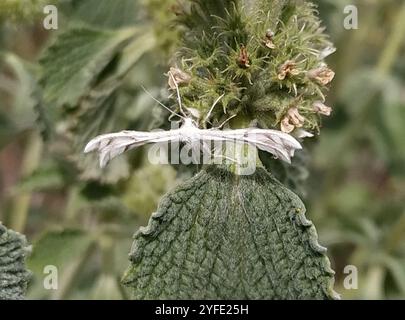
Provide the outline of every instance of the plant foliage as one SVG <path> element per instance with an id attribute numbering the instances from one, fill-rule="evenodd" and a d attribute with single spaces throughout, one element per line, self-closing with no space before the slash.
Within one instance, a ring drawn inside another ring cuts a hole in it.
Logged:
<path id="1" fill-rule="evenodd" d="M 0 300 L 9 300 L 24 299 L 27 287 L 31 274 L 26 268 L 25 264 L 25 260 L 30 251 L 30 248 L 27 244 L 25 237 L 13 231 L 7 229 L 0 223 Z"/>
<path id="2" fill-rule="evenodd" d="M 165 196 L 160 203 L 158 211 L 152 215 L 148 227 L 140 229 L 136 236 L 130 257 L 132 264 L 124 278 L 124 282 L 131 287 L 135 299 L 329 299 L 336 298 L 333 288 L 333 272 L 325 255 L 326 249 L 318 245 L 316 230 L 312 223 L 305 218 L 305 207 L 298 197 L 283 186 L 263 169 L 258 169 L 254 175 L 246 177 L 238 177 L 226 170 L 214 167 L 209 167 Z"/>

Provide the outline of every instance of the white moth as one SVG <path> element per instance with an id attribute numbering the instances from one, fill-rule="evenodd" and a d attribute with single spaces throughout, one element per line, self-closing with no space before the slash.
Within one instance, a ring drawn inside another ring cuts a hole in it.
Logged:
<path id="1" fill-rule="evenodd" d="M 291 163 L 291 159 L 294 155 L 295 151 L 302 148 L 299 142 L 289 134 L 280 131 L 268 129 L 249 128 L 232 130 L 219 130 L 225 123 L 223 123 L 220 127 L 211 129 L 200 129 L 192 118 L 185 115 L 182 106 L 179 91 L 173 76 L 169 71 L 169 74 L 176 85 L 178 101 L 182 115 L 174 114 L 182 118 L 182 124 L 179 128 L 166 131 L 147 132 L 135 131 L 125 131 L 101 135 L 91 140 L 85 148 L 84 153 L 95 151 L 99 152 L 100 166 L 104 167 L 115 157 L 131 149 L 147 144 L 169 142 L 181 142 L 188 145 L 192 148 L 202 145 L 204 151 L 212 152 L 209 146 L 211 142 L 226 142 L 245 143 L 267 152 L 284 161 Z M 212 110 L 222 97 L 219 97 L 212 107 L 206 118 L 207 120 Z M 173 114 L 174 112 L 155 99 L 161 105 Z"/>

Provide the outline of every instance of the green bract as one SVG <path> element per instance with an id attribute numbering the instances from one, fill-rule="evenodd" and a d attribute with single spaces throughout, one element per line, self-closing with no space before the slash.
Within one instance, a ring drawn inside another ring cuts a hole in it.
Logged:
<path id="1" fill-rule="evenodd" d="M 148 226 L 137 233 L 130 256 L 132 263 L 124 278 L 124 282 L 132 289 L 133 297 L 137 299 L 332 299 L 337 297 L 333 290 L 333 273 L 325 253 L 326 249 L 318 245 L 316 232 L 312 223 L 305 218 L 305 207 L 298 197 L 283 186 L 261 167 L 253 176 L 236 176 L 221 168 L 209 167 L 163 198 L 157 212 L 153 214 Z"/>
<path id="2" fill-rule="evenodd" d="M 182 1 L 176 8 L 178 23 L 183 26 L 182 39 L 182 46 L 176 55 L 176 67 L 191 78 L 187 81 L 180 81 L 182 97 L 186 106 L 199 110 L 202 115 L 200 121 L 202 125 L 207 125 L 205 118 L 213 102 L 221 95 L 225 95 L 209 120 L 216 125 L 231 115 L 238 114 L 237 120 L 231 122 L 231 127 L 248 126 L 252 121 L 264 128 L 275 128 L 289 133 L 298 127 L 319 133 L 320 119 L 319 114 L 326 113 L 315 106 L 323 102 L 327 84 L 333 79 L 334 74 L 322 60 L 335 50 L 324 33 L 313 4 L 300 0 L 279 1 L 275 0 L 265 1 L 212 1 L 197 0 L 193 1 Z"/>

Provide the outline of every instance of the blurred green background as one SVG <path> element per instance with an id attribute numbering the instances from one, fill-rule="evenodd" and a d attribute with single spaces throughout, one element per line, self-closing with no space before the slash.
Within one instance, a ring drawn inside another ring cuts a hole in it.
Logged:
<path id="1" fill-rule="evenodd" d="M 43 13 L 37 12 L 24 1 L 6 1 L 0 7 L 0 220 L 7 226 L 25 234 L 35 248 L 27 264 L 35 275 L 29 289 L 28 298 L 75 299 L 127 299 L 127 293 L 119 281 L 128 264 L 127 258 L 133 234 L 139 226 L 145 225 L 162 195 L 191 174 L 191 170 L 178 170 L 170 166 L 154 166 L 147 164 L 143 151 L 131 153 L 130 166 L 119 162 L 101 179 L 99 173 L 77 169 L 96 165 L 82 162 L 71 136 L 87 134 L 80 110 L 70 109 L 54 114 L 44 100 L 41 91 L 39 58 L 56 35 L 73 24 L 112 29 L 136 25 L 151 24 L 160 35 L 151 43 L 131 49 L 131 56 L 139 56 L 134 66 L 108 101 L 103 101 L 102 108 L 114 121 L 113 125 L 101 124 L 106 128 L 150 129 L 165 125 L 162 111 L 139 89 L 142 84 L 164 100 L 163 86 L 174 34 L 163 31 L 169 15 L 158 0 L 80 1 L 58 1 L 60 31 L 46 31 L 42 26 Z M 318 0 L 319 13 L 338 51 L 327 59 L 336 74 L 326 103 L 334 108 L 333 116 L 323 122 L 321 135 L 308 145 L 304 168 L 296 159 L 297 174 L 290 179 L 299 180 L 297 190 L 307 206 L 307 217 L 315 223 L 320 237 L 320 243 L 329 248 L 329 256 L 336 274 L 336 290 L 346 299 L 380 299 L 405 298 L 405 143 L 405 24 L 405 2 L 401 0 Z M 43 285 L 43 267 L 48 264 L 59 266 L 59 290 L 44 290 Z M 345 5 L 356 4 L 359 14 L 359 30 L 346 30 L 343 26 Z M 347 265 L 357 266 L 358 274 L 358 289 L 348 290 L 343 287 Z"/>

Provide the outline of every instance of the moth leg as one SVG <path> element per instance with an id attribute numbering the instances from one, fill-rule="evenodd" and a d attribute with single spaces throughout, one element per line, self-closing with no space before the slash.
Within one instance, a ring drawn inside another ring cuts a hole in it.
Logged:
<path id="1" fill-rule="evenodd" d="M 212 153 L 210 148 L 209 150 L 212 157 L 213 155 L 213 160 L 216 165 L 215 159 L 223 159 L 231 161 L 232 163 L 236 163 L 237 165 L 241 165 L 241 163 L 236 159 L 223 154 L 223 150 L 219 150 L 221 149 L 219 148 L 214 147 L 214 151 Z M 221 146 L 222 148 L 222 145 Z"/>
<path id="2" fill-rule="evenodd" d="M 223 159 L 231 161 L 231 162 L 236 164 L 240 166 L 243 165 L 236 159 L 232 158 L 225 155 L 215 155 L 214 153 L 214 159 L 217 158 Z"/>
<path id="3" fill-rule="evenodd" d="M 232 119 L 237 116 L 236 114 L 229 117 L 229 118 L 224 121 L 217 127 L 213 128 L 214 130 L 218 130 L 224 128 L 222 127 Z"/>

